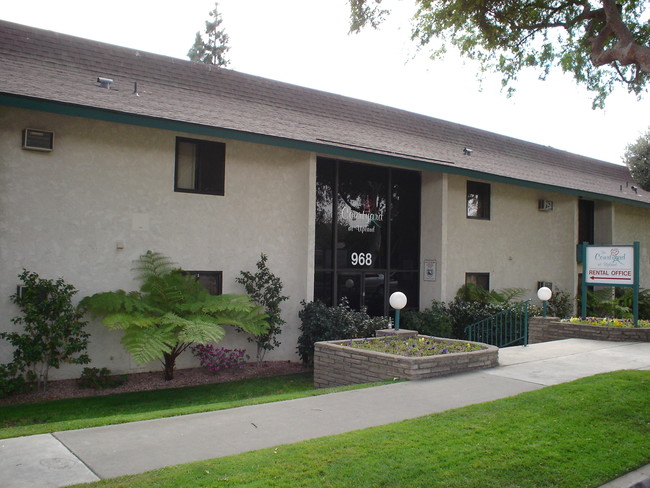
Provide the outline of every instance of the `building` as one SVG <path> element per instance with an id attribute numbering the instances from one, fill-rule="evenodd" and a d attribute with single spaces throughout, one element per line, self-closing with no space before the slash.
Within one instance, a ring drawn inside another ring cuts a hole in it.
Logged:
<path id="1" fill-rule="evenodd" d="M 374 315 L 388 313 L 388 293 L 397 289 L 406 293 L 411 306 L 424 308 L 434 300 L 450 300 L 464 282 L 475 282 L 492 289 L 519 287 L 528 289 L 532 299 L 540 281 L 574 294 L 578 286 L 581 266 L 576 259 L 576 244 L 586 241 L 603 244 L 641 242 L 641 287 L 650 288 L 650 194 L 634 187 L 627 168 L 417 114 L 218 68 L 95 42 L 0 21 L 0 329 L 7 330 L 16 311 L 8 298 L 16 289 L 18 275 L 23 267 L 50 278 L 62 277 L 79 289 L 82 296 L 105 290 L 137 288 L 130 270 L 133 260 L 149 249 L 162 252 L 224 292 L 242 292 L 235 280 L 241 270 L 252 270 L 261 253 L 268 254 L 270 268 L 282 279 L 290 300 L 282 305 L 287 324 L 270 359 L 296 359 L 299 302 L 316 298 L 333 303 L 346 295 L 354 306 L 365 304 Z M 119 343 L 119 334 L 93 323 L 90 353 L 95 366 L 118 372 L 137 370 Z M 246 340 L 231 330 L 224 343 L 245 348 Z M 10 360 L 9 345 L 0 343 L 0 363 Z M 79 376 L 72 367 L 59 375 Z M 193 363 L 188 355 L 178 367 Z"/>

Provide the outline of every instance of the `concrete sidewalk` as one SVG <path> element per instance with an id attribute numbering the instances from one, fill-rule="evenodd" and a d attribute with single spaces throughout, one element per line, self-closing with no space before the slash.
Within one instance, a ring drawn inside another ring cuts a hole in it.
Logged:
<path id="1" fill-rule="evenodd" d="M 56 487 L 137 473 L 166 466 L 213 458 L 381 425 L 468 405 L 489 401 L 604 372 L 625 369 L 650 369 L 650 343 L 618 343 L 570 339 L 499 350 L 500 364 L 497 368 L 429 380 L 397 383 L 378 387 L 288 401 L 178 417 L 4 440 L 0 441 L 0 486 L 7 488 Z M 608 484 L 606 488 L 626 488 L 649 477 L 647 469 L 618 484 Z"/>

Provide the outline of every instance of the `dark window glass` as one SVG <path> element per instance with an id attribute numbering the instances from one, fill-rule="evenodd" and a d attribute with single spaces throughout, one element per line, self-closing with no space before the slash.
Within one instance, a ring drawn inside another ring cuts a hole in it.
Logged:
<path id="1" fill-rule="evenodd" d="M 338 304 L 344 297 L 355 310 L 365 306 L 371 315 L 387 315 L 389 291 L 404 284 L 410 304 L 417 304 L 419 292 L 420 176 L 419 172 L 320 158 L 317 163 L 314 297 L 329 305 Z M 396 271 L 411 271 L 409 280 L 400 283 L 394 276 Z"/>
<path id="2" fill-rule="evenodd" d="M 490 184 L 471 181 L 467 181 L 467 187 L 466 200 L 467 198 L 466 214 L 468 218 L 482 219 L 489 220 L 490 218 L 490 195 L 491 191 Z"/>
<path id="3" fill-rule="evenodd" d="M 421 176 L 418 172 L 399 170 L 392 170 L 391 187 L 392 185 L 390 214 L 391 228 L 391 270 L 419 270 L 419 257 L 420 199 Z"/>
<path id="4" fill-rule="evenodd" d="M 579 214 L 578 218 L 579 222 L 579 228 L 578 245 L 586 242 L 590 244 L 594 244 L 594 213 L 595 209 L 593 201 L 585 200 L 580 199 L 579 202 Z"/>
<path id="5" fill-rule="evenodd" d="M 183 273 L 187 275 L 194 276 L 203 286 L 211 295 L 222 295 L 222 271 L 184 271 Z"/>
<path id="6" fill-rule="evenodd" d="M 345 298 L 352 309 L 359 310 L 364 305 L 363 301 L 362 272 L 340 272 L 337 277 L 337 291 L 338 289 L 337 303 L 340 303 Z"/>
<path id="7" fill-rule="evenodd" d="M 316 189 L 316 214 L 315 237 L 315 266 L 318 268 L 333 268 L 333 228 L 334 200 L 336 169 L 336 162 L 331 160 L 323 160 L 318 160 L 317 169 L 318 175 Z"/>
<path id="8" fill-rule="evenodd" d="M 334 273 L 329 271 L 315 271 L 314 290 L 314 300 L 318 300 L 329 306 L 334 305 L 332 298 L 333 290 L 333 277 Z"/>
<path id="9" fill-rule="evenodd" d="M 339 169 L 337 210 L 337 247 L 338 267 L 364 269 L 384 268 L 386 264 L 387 214 L 387 185 L 388 169 L 360 164 L 340 164 Z"/>
<path id="10" fill-rule="evenodd" d="M 225 144 L 217 142 L 182 138 L 178 137 L 176 142 L 175 185 L 175 191 L 220 195 L 224 195 L 225 167 Z"/>
<path id="11" fill-rule="evenodd" d="M 489 280 L 489 273 L 466 273 L 465 284 L 472 284 L 480 287 L 489 292 L 490 287 Z"/>

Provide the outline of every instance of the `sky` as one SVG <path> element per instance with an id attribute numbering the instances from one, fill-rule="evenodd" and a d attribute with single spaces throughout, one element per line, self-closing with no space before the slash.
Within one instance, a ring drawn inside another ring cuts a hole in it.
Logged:
<path id="1" fill-rule="evenodd" d="M 230 38 L 229 69 L 390 106 L 619 164 L 626 146 L 635 141 L 650 128 L 650 94 L 642 102 L 622 88 L 609 97 L 605 110 L 592 110 L 592 96 L 569 77 L 557 71 L 542 82 L 535 71 L 522 73 L 516 85 L 517 92 L 509 99 L 501 89 L 499 73 L 488 74 L 482 83 L 476 79 L 477 66 L 454 55 L 434 61 L 410 39 L 410 17 L 414 11 L 413 0 L 386 0 L 383 4 L 394 12 L 379 30 L 368 29 L 359 34 L 349 34 L 349 11 L 347 0 L 219 0 L 219 8 L 225 29 Z M 152 1 L 148 0 L 116 0 L 93 2 L 86 0 L 24 0 L 20 2 L 4 2 L 0 9 L 1 19 L 72 35 L 178 58 L 186 59 L 197 31 L 203 30 L 215 0 Z"/>

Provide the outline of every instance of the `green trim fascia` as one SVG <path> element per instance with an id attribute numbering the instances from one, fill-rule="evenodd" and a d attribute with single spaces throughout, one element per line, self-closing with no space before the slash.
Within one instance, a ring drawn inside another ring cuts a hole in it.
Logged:
<path id="1" fill-rule="evenodd" d="M 193 123 L 133 114 L 105 109 L 8 94 L 0 92 L 0 105 L 97 120 L 204 136 L 214 137 L 312 152 L 329 157 L 358 160 L 402 167 L 415 170 L 440 172 L 530 188 L 538 189 L 604 201 L 616 202 L 650 208 L 650 203 L 638 202 L 633 200 L 557 186 L 516 179 L 457 167 L 451 162 L 428 162 L 356 149 L 346 148 L 315 142 L 303 141 L 275 136 L 252 133 L 239 130 L 207 126 Z"/>

